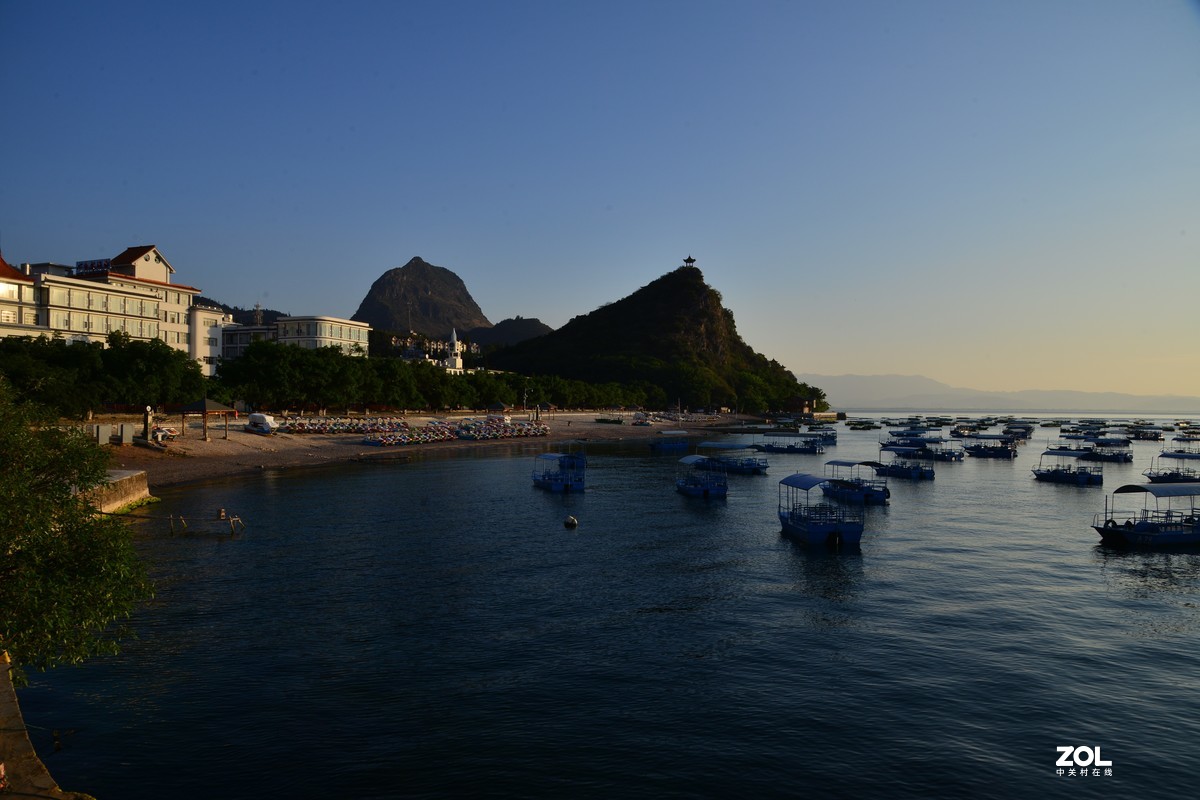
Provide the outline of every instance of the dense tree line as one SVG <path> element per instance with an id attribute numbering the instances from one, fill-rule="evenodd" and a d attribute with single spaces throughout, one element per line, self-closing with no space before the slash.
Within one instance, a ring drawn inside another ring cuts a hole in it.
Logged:
<path id="1" fill-rule="evenodd" d="M 268 341 L 253 342 L 242 357 L 220 363 L 217 378 L 206 379 L 188 355 L 159 341 L 130 340 L 124 333 L 113 333 L 106 343 L 71 343 L 58 337 L 0 339 L 0 371 L 21 398 L 39 403 L 66 418 L 79 418 L 114 407 L 172 406 L 193 402 L 206 396 L 228 403 L 241 399 L 254 408 L 275 411 L 350 411 L 481 409 L 500 404 L 516 408 L 550 405 L 561 408 L 637 407 L 655 409 L 725 406 L 746 411 L 786 408 L 796 399 L 796 382 L 774 361 L 736 372 L 732 378 L 690 361 L 669 362 L 644 356 L 634 365 L 628 356 L 611 356 L 611 363 L 598 364 L 592 381 L 484 370 L 455 376 L 432 364 L 408 362 L 398 358 L 346 356 L 335 348 L 304 349 Z M 623 373 L 641 376 L 633 382 L 621 382 L 615 378 Z"/>
<path id="2" fill-rule="evenodd" d="M 548 404 L 560 407 L 644 406 L 649 395 L 645 387 L 610 383 L 597 385 L 551 377 L 528 377 L 512 373 L 482 372 L 454 375 L 432 364 L 408 362 L 397 358 L 367 358 L 344 355 L 335 348 L 303 349 L 266 341 L 253 342 L 240 358 L 220 363 L 216 387 L 210 395 L 228 401 L 238 398 L 259 409 L 304 411 L 325 410 L 412 410 L 483 409 L 498 404 L 520 408 Z"/>
<path id="3" fill-rule="evenodd" d="M 204 396 L 205 380 L 198 365 L 188 355 L 158 340 L 133 340 L 122 331 L 109 334 L 107 342 L 70 342 L 60 337 L 16 337 L 0 339 L 0 374 L 7 379 L 18 396 L 52 410 L 62 417 L 80 418 L 116 403 L 137 407 L 191 402 Z"/>

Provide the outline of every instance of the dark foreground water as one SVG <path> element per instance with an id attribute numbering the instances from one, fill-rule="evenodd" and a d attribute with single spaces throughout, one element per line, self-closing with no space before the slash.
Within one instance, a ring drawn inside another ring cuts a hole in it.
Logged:
<path id="1" fill-rule="evenodd" d="M 937 464 L 933 483 L 892 480 L 892 506 L 872 509 L 859 554 L 810 552 L 781 537 L 775 514 L 777 481 L 794 470 L 815 471 L 829 458 L 875 458 L 878 433 L 839 430 L 842 442 L 822 456 L 772 456 L 769 477 L 732 476 L 728 501 L 688 499 L 672 491 L 677 456 L 651 456 L 644 445 L 592 445 L 588 494 L 562 498 L 531 488 L 532 449 L 274 475 L 172 491 L 146 513 L 207 515 L 224 506 L 250 522 L 237 538 L 196 531 L 171 535 L 162 521 L 141 530 L 139 543 L 160 583 L 157 599 L 134 618 L 139 637 L 117 657 L 37 676 L 21 698 L 35 743 L 60 784 L 101 798 L 678 797 L 1189 797 L 1200 774 L 1200 555 L 1119 553 L 1101 549 L 1088 525 L 1112 487 L 1135 481 L 1161 445 L 1136 442 L 1134 465 L 1107 465 L 1104 489 L 1041 485 L 1030 476 L 1044 441 L 1027 444 L 1018 460 Z M 1098 747 L 1112 774 L 1058 773 L 1059 746 Z M 567 513 L 581 520 L 576 530 L 563 529 Z"/>

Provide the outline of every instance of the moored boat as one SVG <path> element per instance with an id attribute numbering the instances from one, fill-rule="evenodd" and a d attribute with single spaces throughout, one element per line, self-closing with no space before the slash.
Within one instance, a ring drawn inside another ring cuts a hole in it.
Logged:
<path id="1" fill-rule="evenodd" d="M 891 495 L 886 479 L 876 478 L 866 478 L 861 475 L 862 467 L 878 462 L 867 462 L 836 459 L 826 462 L 826 476 L 821 487 L 825 495 L 844 502 L 865 505 L 887 505 Z"/>
<path id="2" fill-rule="evenodd" d="M 1080 486 L 1100 486 L 1103 482 L 1102 466 L 1082 466 L 1072 463 L 1065 463 L 1064 458 L 1078 458 L 1078 455 L 1066 454 L 1062 450 L 1049 449 L 1044 452 L 1039 460 L 1039 465 L 1031 470 L 1036 480 L 1047 482 Z M 1045 456 L 1053 456 L 1055 461 L 1049 464 L 1045 463 Z"/>
<path id="3" fill-rule="evenodd" d="M 1012 459 L 1016 458 L 1018 453 L 1016 442 L 1011 436 L 1000 434 L 976 434 L 963 440 L 963 450 L 969 455 L 976 458 L 989 458 Z"/>
<path id="4" fill-rule="evenodd" d="M 583 453 L 542 453 L 536 457 L 532 477 L 534 486 L 553 492 L 581 492 L 585 491 L 586 457 Z"/>
<path id="5" fill-rule="evenodd" d="M 1200 545 L 1200 509 L 1197 505 L 1200 494 L 1200 483 L 1178 484 L 1130 484 L 1119 487 L 1106 499 L 1104 512 L 1095 516 L 1092 526 L 1101 536 L 1102 544 L 1126 547 L 1153 547 Z M 1138 494 L 1144 495 L 1142 508 L 1129 511 L 1117 511 L 1117 495 Z M 1150 499 L 1154 499 L 1152 509 Z"/>
<path id="6" fill-rule="evenodd" d="M 915 458 L 921 448 L 912 447 L 886 446 L 880 450 L 894 453 L 895 457 L 890 462 L 870 461 L 861 463 L 872 468 L 877 476 L 899 478 L 915 480 L 932 480 L 935 476 L 935 471 L 933 467 L 910 459 Z"/>
<path id="7" fill-rule="evenodd" d="M 776 434 L 772 440 L 751 444 L 750 448 L 759 452 L 790 454 L 821 454 L 825 452 L 824 444 L 819 434 L 812 434 L 796 433 L 783 440 Z M 768 437 L 774 435 L 769 433 Z"/>
<path id="8" fill-rule="evenodd" d="M 1181 444 L 1172 446 L 1168 449 L 1164 449 L 1159 455 L 1163 458 L 1190 459 L 1200 459 L 1200 446 L 1191 444 Z M 1183 442 L 1189 442 L 1193 440 L 1189 437 L 1174 437 L 1172 441 Z"/>
<path id="9" fill-rule="evenodd" d="M 1163 467 L 1160 460 L 1152 460 L 1150 468 L 1141 473 L 1152 483 L 1200 483 L 1200 471 L 1190 467 Z"/>
<path id="10" fill-rule="evenodd" d="M 720 455 L 709 455 L 695 462 L 696 469 L 712 469 L 721 470 L 731 474 L 765 474 L 769 466 L 767 459 L 754 456 Z M 698 449 L 728 450 L 744 450 L 749 449 L 749 445 L 733 442 L 710 442 L 698 444 Z"/>
<path id="11" fill-rule="evenodd" d="M 726 473 L 722 470 L 716 469 L 693 469 L 678 476 L 675 481 L 676 489 L 679 493 L 690 496 L 708 498 L 726 498 L 728 491 L 728 482 Z M 695 467 L 697 461 L 708 458 L 701 455 L 688 455 L 679 460 L 684 466 Z"/>
<path id="12" fill-rule="evenodd" d="M 810 490 L 825 483 L 826 478 L 805 473 L 796 473 L 781 480 L 779 486 L 778 515 L 784 534 L 803 543 L 831 547 L 858 546 L 864 530 L 864 515 L 862 511 L 826 503 L 812 503 L 809 496 Z"/>

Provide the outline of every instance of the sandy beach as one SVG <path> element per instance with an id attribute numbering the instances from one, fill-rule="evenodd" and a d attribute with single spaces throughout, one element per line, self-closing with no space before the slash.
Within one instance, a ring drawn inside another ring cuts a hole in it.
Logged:
<path id="1" fill-rule="evenodd" d="M 244 420 L 230 420 L 227 439 L 223 422 L 210 420 L 208 441 L 204 441 L 201 420 L 192 418 L 184 431 L 176 419 L 170 423 L 183 434 L 164 449 L 151 448 L 144 445 L 113 446 L 112 469 L 145 471 L 150 489 L 256 472 L 266 469 L 300 468 L 372 459 L 402 460 L 418 453 L 468 448 L 492 448 L 517 444 L 544 445 L 548 450 L 574 440 L 591 442 L 654 438 L 665 426 L 659 424 L 647 427 L 622 424 L 596 423 L 596 412 L 556 412 L 541 419 L 551 429 L 547 436 L 480 441 L 458 440 L 425 444 L 378 447 L 364 444 L 362 434 L 297 434 L 281 433 L 265 436 L 244 432 Z M 425 426 L 434 416 L 408 416 L 407 420 L 412 427 Z M 714 422 L 687 424 L 687 430 L 699 433 Z M 455 417 L 436 417 L 453 422 Z"/>

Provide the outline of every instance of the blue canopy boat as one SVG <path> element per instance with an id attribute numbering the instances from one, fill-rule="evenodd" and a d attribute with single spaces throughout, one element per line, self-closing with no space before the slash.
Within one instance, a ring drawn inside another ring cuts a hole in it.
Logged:
<path id="1" fill-rule="evenodd" d="M 809 490 L 825 483 L 826 478 L 805 473 L 796 473 L 781 480 L 779 486 L 778 514 L 784 534 L 807 544 L 835 547 L 846 545 L 858 546 L 864 529 L 864 514 L 860 511 L 826 503 L 810 503 Z"/>
<path id="2" fill-rule="evenodd" d="M 1081 466 L 1065 462 L 1063 458 L 1079 458 L 1079 452 L 1052 448 L 1045 451 L 1039 461 L 1038 467 L 1031 469 L 1035 479 L 1042 481 L 1079 486 L 1100 486 L 1103 482 L 1102 466 Z M 1057 460 L 1048 466 L 1043 463 L 1046 456 L 1053 456 Z"/>
<path id="3" fill-rule="evenodd" d="M 1160 460 L 1152 460 L 1150 468 L 1141 473 L 1152 483 L 1200 483 L 1200 471 L 1189 467 L 1163 467 Z"/>
<path id="4" fill-rule="evenodd" d="M 874 479 L 862 477 L 860 468 L 876 462 L 866 462 L 836 459 L 826 462 L 826 476 L 822 485 L 822 491 L 825 495 L 844 502 L 866 505 L 886 505 L 891 494 L 885 479 Z"/>
<path id="5" fill-rule="evenodd" d="M 706 468 L 698 470 L 694 469 L 677 477 L 675 483 L 677 492 L 690 496 L 709 498 L 726 498 L 728 491 L 728 482 L 726 473 L 719 469 Z M 689 455 L 680 459 L 680 463 L 688 466 L 695 467 L 699 461 L 708 458 L 702 455 Z"/>
<path id="6" fill-rule="evenodd" d="M 750 445 L 751 449 L 760 452 L 790 454 L 823 454 L 825 449 L 821 434 L 809 433 L 792 433 L 786 434 L 786 441 L 778 440 L 785 435 L 776 432 L 769 432 L 763 435 L 769 437 L 776 437 L 776 441 L 766 441 Z"/>
<path id="7" fill-rule="evenodd" d="M 975 434 L 963 440 L 963 449 L 968 455 L 978 458 L 994 458 L 1013 459 L 1017 457 L 1017 446 L 1014 437 L 1004 434 Z"/>
<path id="8" fill-rule="evenodd" d="M 1104 513 L 1095 515 L 1092 526 L 1101 536 L 1102 544 L 1129 547 L 1154 547 L 1200 545 L 1200 509 L 1197 505 L 1200 494 L 1200 483 L 1179 484 L 1128 484 L 1114 490 L 1111 501 L 1106 497 Z M 1134 494 L 1143 494 L 1143 508 L 1129 512 L 1117 512 L 1117 495 Z M 1153 509 L 1150 505 L 1150 497 L 1154 498 Z"/>
<path id="9" fill-rule="evenodd" d="M 586 456 L 582 453 L 542 453 L 536 457 L 532 477 L 534 486 L 553 492 L 583 492 L 585 488 Z"/>
<path id="10" fill-rule="evenodd" d="M 698 469 L 714 469 L 733 474 L 765 474 L 769 466 L 765 458 L 753 456 L 711 455 L 696 461 L 693 465 Z M 749 449 L 749 445 L 735 442 L 704 442 L 698 445 L 698 449 L 735 450 L 744 450 Z"/>
<path id="11" fill-rule="evenodd" d="M 921 448 L 889 445 L 881 448 L 881 452 L 885 451 L 894 453 L 895 457 L 891 462 L 868 461 L 862 463 L 873 468 L 877 476 L 890 477 L 918 480 L 932 480 L 935 476 L 935 471 L 933 467 L 908 459 L 917 458 Z"/>

